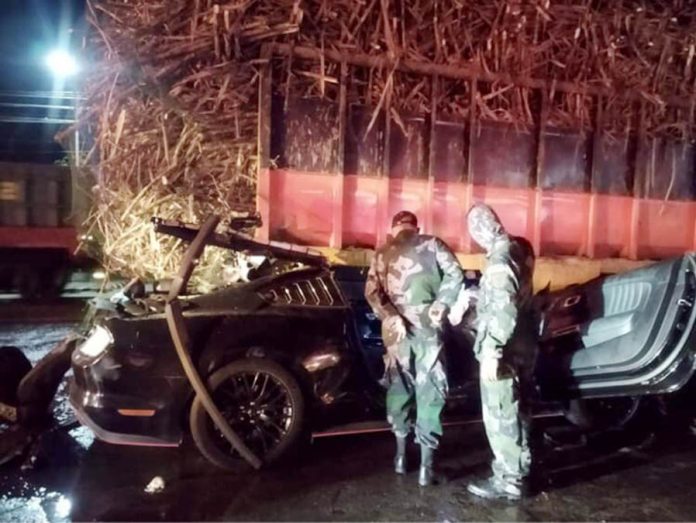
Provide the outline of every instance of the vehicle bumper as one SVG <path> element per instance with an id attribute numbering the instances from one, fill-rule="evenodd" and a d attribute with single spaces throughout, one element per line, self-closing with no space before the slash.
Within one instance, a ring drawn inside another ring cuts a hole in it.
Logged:
<path id="1" fill-rule="evenodd" d="M 69 401 L 79 421 L 92 430 L 97 438 L 108 443 L 124 445 L 155 446 L 177 446 L 181 443 L 183 415 L 177 397 L 181 395 L 163 378 L 150 377 L 147 381 L 142 380 L 138 384 L 124 378 L 113 368 L 118 368 L 109 357 L 91 360 L 75 352 L 72 361 L 72 368 L 74 375 L 69 384 Z M 153 395 L 153 390 L 159 392 Z"/>
<path id="2" fill-rule="evenodd" d="M 181 437 L 174 439 L 165 435 L 159 436 L 152 436 L 147 433 L 154 431 L 150 426 L 151 422 L 141 423 L 124 420 L 125 416 L 119 414 L 117 408 L 96 407 L 90 407 L 86 392 L 75 386 L 75 382 L 71 381 L 69 400 L 77 418 L 81 424 L 87 427 L 95 434 L 96 438 L 107 443 L 122 445 L 176 447 L 181 443 Z M 138 420 L 143 418 L 133 418 Z"/>

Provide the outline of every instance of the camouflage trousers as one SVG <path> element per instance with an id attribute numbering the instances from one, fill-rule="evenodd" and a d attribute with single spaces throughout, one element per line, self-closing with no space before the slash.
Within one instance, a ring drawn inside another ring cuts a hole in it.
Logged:
<path id="1" fill-rule="evenodd" d="M 388 349 L 388 353 L 395 357 L 387 357 L 386 378 L 388 388 L 386 398 L 387 418 L 396 437 L 406 437 L 415 426 L 416 442 L 431 448 L 437 448 L 442 434 L 441 413 L 444 406 L 447 393 L 447 379 L 441 356 L 443 352 L 441 336 L 436 330 L 420 329 L 413 334 L 408 335 L 402 342 Z"/>
<path id="2" fill-rule="evenodd" d="M 480 383 L 483 419 L 489 444 L 494 456 L 492 471 L 495 478 L 519 485 L 529 476 L 531 464 L 531 455 L 529 442 L 530 426 L 530 416 L 527 402 L 522 391 L 526 389 L 525 377 L 512 367 L 508 367 L 503 361 L 498 364 L 505 367 L 499 371 L 499 378 L 494 381 L 484 381 Z"/>

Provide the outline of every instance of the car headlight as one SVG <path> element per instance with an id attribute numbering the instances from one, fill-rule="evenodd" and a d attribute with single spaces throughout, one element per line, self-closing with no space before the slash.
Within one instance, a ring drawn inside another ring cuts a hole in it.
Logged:
<path id="1" fill-rule="evenodd" d="M 113 342 L 113 338 L 109 330 L 101 325 L 97 325 L 93 329 L 83 344 L 79 346 L 78 351 L 82 354 L 89 357 L 94 358 L 102 354 Z"/>

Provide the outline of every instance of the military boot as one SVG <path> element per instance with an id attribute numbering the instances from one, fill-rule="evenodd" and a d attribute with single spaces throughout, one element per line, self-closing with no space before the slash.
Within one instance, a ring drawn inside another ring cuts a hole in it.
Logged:
<path id="1" fill-rule="evenodd" d="M 511 482 L 505 481 L 494 476 L 484 480 L 480 480 L 469 483 L 467 487 L 468 492 L 477 496 L 487 499 L 505 499 L 513 501 L 519 500 L 526 494 L 526 490 L 523 485 L 519 485 Z"/>
<path id="2" fill-rule="evenodd" d="M 434 471 L 434 459 L 435 449 L 422 445 L 421 446 L 421 463 L 420 465 L 418 482 L 421 487 L 429 486 L 437 482 L 438 479 Z"/>
<path id="3" fill-rule="evenodd" d="M 397 448 L 394 460 L 394 469 L 396 473 L 401 475 L 406 474 L 407 470 L 406 451 L 406 444 L 407 440 L 406 437 L 402 437 L 396 436 L 396 446 Z"/>

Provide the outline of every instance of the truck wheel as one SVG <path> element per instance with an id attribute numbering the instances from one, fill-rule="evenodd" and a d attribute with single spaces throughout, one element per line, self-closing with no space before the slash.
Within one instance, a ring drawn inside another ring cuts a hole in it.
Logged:
<path id="1" fill-rule="evenodd" d="M 28 373 L 32 367 L 31 363 L 20 349 L 10 346 L 0 347 L 0 402 L 9 405 L 16 406 L 17 402 L 17 390 L 20 382 Z"/>
<path id="2" fill-rule="evenodd" d="M 301 435 L 304 418 L 304 399 L 298 382 L 290 373 L 276 362 L 261 358 L 249 358 L 232 362 L 217 370 L 209 377 L 207 384 L 213 400 L 232 428 L 252 451 L 266 464 L 276 461 L 288 452 L 298 441 Z M 216 427 L 200 401 L 195 398 L 190 413 L 190 427 L 194 441 L 200 452 L 212 463 L 226 470 L 238 469 L 243 461 Z"/>
<path id="3" fill-rule="evenodd" d="M 641 397 L 614 397 L 612 398 L 582 399 L 570 400 L 564 412 L 565 418 L 573 424 L 584 430 L 602 430 L 623 428 L 637 416 L 641 403 Z"/>
<path id="4" fill-rule="evenodd" d="M 63 290 L 63 289 L 69 278 L 69 267 L 62 265 L 57 266 L 57 267 L 50 269 L 45 272 L 42 284 L 44 297 L 51 299 L 59 298 Z"/>
<path id="5" fill-rule="evenodd" d="M 26 267 L 18 270 L 15 276 L 15 285 L 20 295 L 27 300 L 36 300 L 41 294 L 41 278 L 37 271 L 34 268 Z"/>

